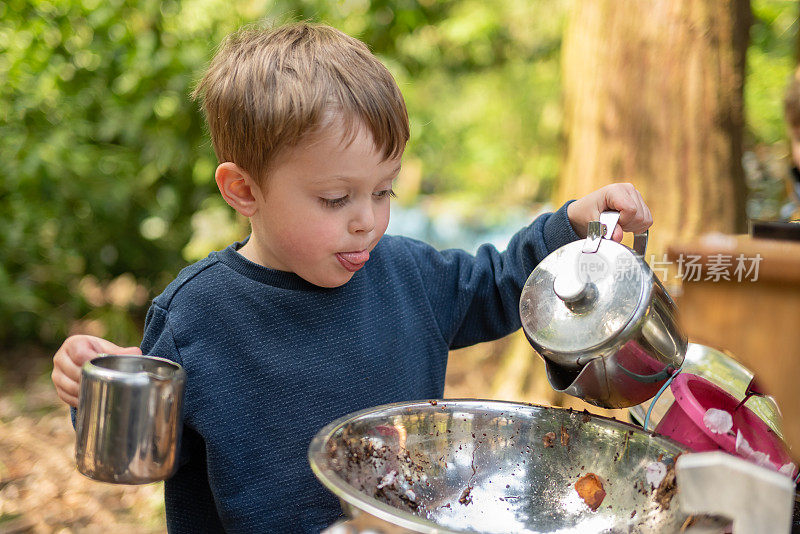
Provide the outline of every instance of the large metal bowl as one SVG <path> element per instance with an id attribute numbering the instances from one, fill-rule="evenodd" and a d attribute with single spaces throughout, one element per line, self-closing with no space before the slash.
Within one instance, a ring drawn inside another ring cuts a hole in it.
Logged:
<path id="1" fill-rule="evenodd" d="M 534 405 L 478 400 L 442 400 L 391 404 L 360 411 L 332 422 L 318 433 L 309 447 L 309 460 L 316 477 L 341 500 L 345 511 L 352 516 L 367 516 L 392 527 L 383 532 L 455 533 L 566 532 L 676 532 L 694 522 L 694 532 L 719 532 L 725 524 L 715 520 L 690 518 L 680 510 L 674 480 L 674 459 L 685 450 L 674 441 L 646 432 L 635 426 L 582 412 Z M 591 472 L 601 479 L 606 495 L 598 509 L 592 511 L 576 490 L 575 482 Z M 656 488 L 647 481 L 647 470 L 656 471 L 661 463 L 668 475 Z"/>

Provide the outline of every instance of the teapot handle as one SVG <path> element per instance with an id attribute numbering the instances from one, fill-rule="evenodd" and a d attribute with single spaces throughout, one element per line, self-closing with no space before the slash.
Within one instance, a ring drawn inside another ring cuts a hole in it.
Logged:
<path id="1" fill-rule="evenodd" d="M 605 233 L 602 238 L 610 239 L 617 224 L 619 219 L 619 211 L 609 210 L 601 213 L 599 218 L 601 225 L 605 225 Z M 634 234 L 633 251 L 639 256 L 644 257 L 646 250 L 649 233 L 649 230 L 646 230 L 642 233 Z"/>
<path id="2" fill-rule="evenodd" d="M 634 234 L 633 250 L 638 256 L 644 257 L 645 255 L 648 239 L 649 234 L 649 230 L 645 230 L 643 233 Z"/>

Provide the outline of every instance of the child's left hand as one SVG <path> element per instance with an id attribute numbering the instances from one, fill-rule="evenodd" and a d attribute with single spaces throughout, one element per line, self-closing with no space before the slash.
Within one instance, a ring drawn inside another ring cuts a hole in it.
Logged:
<path id="1" fill-rule="evenodd" d="M 576 233 L 582 238 L 586 237 L 589 222 L 598 220 L 601 212 L 609 210 L 620 212 L 619 222 L 613 232 L 612 239 L 617 242 L 622 241 L 623 231 L 638 233 L 644 232 L 652 225 L 653 221 L 651 214 L 641 195 L 631 183 L 619 183 L 605 186 L 571 203 L 567 208 L 567 215 Z"/>

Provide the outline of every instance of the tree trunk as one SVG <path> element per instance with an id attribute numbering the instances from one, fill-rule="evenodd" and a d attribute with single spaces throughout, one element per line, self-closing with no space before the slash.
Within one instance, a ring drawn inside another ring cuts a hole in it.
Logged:
<path id="1" fill-rule="evenodd" d="M 607 183 L 627 181 L 636 184 L 652 211 L 655 219 L 648 252 L 662 253 L 671 242 L 681 241 L 709 231 L 732 233 L 745 231 L 745 188 L 742 158 L 744 68 L 751 14 L 749 0 L 596 0 L 575 3 L 567 29 L 562 53 L 565 95 L 565 126 L 568 143 L 566 162 L 557 194 L 560 200 L 579 197 Z"/>

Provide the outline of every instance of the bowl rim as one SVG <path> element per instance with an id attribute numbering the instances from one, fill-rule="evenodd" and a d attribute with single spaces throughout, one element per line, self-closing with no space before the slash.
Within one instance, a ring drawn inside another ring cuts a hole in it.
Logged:
<path id="1" fill-rule="evenodd" d="M 323 486 L 338 498 L 363 512 L 395 525 L 423 534 L 481 534 L 477 531 L 467 530 L 453 530 L 437 525 L 430 521 L 411 513 L 384 503 L 355 489 L 327 465 L 321 465 L 317 460 L 318 456 L 326 457 L 324 446 L 331 435 L 345 425 L 372 413 L 419 407 L 428 409 L 455 404 L 463 406 L 504 407 L 506 411 L 512 408 L 550 410 L 573 414 L 587 414 L 594 419 L 600 419 L 607 423 L 620 426 L 628 430 L 633 430 L 669 443 L 682 454 L 692 452 L 686 446 L 668 437 L 643 428 L 637 425 L 584 410 L 565 408 L 534 403 L 487 399 L 468 399 L 464 398 L 452 399 L 432 398 L 383 404 L 353 412 L 336 419 L 319 430 L 309 444 L 307 456 L 312 471 Z"/>

